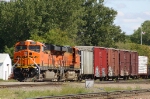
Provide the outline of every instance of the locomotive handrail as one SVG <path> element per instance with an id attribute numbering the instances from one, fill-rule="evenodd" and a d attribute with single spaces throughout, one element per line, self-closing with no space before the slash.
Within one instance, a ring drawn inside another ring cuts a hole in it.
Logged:
<path id="1" fill-rule="evenodd" d="M 12 67 L 14 67 L 19 61 L 19 57 L 17 61 Z"/>
<path id="2" fill-rule="evenodd" d="M 33 61 L 35 65 L 38 69 L 39 73 L 39 80 L 40 78 L 40 68 L 32 58 L 30 58 L 32 62 Z"/>

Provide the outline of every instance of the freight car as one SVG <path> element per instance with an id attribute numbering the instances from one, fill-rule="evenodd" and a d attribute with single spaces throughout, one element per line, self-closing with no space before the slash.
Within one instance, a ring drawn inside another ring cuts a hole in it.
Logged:
<path id="1" fill-rule="evenodd" d="M 138 56 L 138 62 L 139 60 L 138 69 L 138 74 L 140 78 L 148 78 L 150 74 L 150 68 L 148 68 L 147 64 L 148 66 L 147 62 L 148 64 L 148 57 L 146 56 Z"/>
<path id="2" fill-rule="evenodd" d="M 89 46 L 75 46 L 75 48 L 79 49 L 80 52 L 81 50 L 81 71 L 83 68 L 82 77 L 87 78 L 97 79 L 101 80 L 118 79 L 123 78 L 121 79 L 138 78 L 138 53 L 135 51 L 126 50 L 110 48 L 101 47 Z"/>
<path id="3" fill-rule="evenodd" d="M 77 46 L 73 47 L 65 46 L 60 46 L 49 44 L 45 44 L 31 40 L 25 40 L 27 41 L 23 41 L 17 42 L 15 45 L 14 60 L 14 68 L 13 72 L 14 74 L 14 78 L 20 81 L 43 81 L 47 80 L 56 81 L 67 81 L 65 80 L 80 81 L 86 79 L 97 79 L 101 80 L 118 79 L 123 78 L 121 79 L 138 78 L 139 76 L 139 64 L 138 53 L 135 51 L 125 50 L 119 49 L 109 48 L 94 46 Z"/>

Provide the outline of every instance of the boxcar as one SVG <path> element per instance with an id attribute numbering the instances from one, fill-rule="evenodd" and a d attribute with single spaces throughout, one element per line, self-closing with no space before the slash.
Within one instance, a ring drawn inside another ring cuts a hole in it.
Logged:
<path id="1" fill-rule="evenodd" d="M 108 56 L 108 77 L 111 78 L 115 78 L 113 77 L 117 78 L 116 77 L 118 78 L 119 74 L 119 50 L 117 49 L 112 48 L 108 48 L 107 50 Z"/>
<path id="2" fill-rule="evenodd" d="M 134 51 L 132 51 L 130 52 L 131 58 L 130 71 L 130 77 L 133 78 L 137 78 L 138 72 L 138 53 Z"/>
<path id="3" fill-rule="evenodd" d="M 94 47 L 94 74 L 95 78 L 99 78 L 100 80 L 105 79 L 106 79 L 107 75 L 108 75 L 107 66 L 107 49 L 103 47 Z"/>
<path id="4" fill-rule="evenodd" d="M 148 57 L 146 56 L 138 56 L 138 62 L 139 60 L 138 69 L 138 73 L 139 77 L 145 78 L 146 76 L 146 79 L 149 74 L 148 69 L 148 65 L 147 67 L 148 63 Z"/>
<path id="5" fill-rule="evenodd" d="M 81 70 L 82 78 L 85 79 L 93 78 L 94 80 L 94 70 L 93 65 L 94 67 L 93 62 L 94 58 L 93 60 L 93 54 L 94 46 L 75 46 L 75 48 L 78 48 L 80 55 L 80 62 Z"/>
<path id="6" fill-rule="evenodd" d="M 120 64 L 119 63 L 120 67 L 119 65 L 120 69 L 120 77 L 123 77 L 125 80 L 127 78 L 128 80 L 130 73 L 130 64 L 131 60 L 130 57 L 131 59 L 130 55 L 130 51 L 128 50 L 120 50 L 120 58 L 119 56 L 120 60 L 119 58 Z"/>

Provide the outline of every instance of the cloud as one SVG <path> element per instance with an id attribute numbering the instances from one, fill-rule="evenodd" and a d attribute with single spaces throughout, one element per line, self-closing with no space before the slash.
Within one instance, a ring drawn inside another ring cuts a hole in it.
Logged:
<path id="1" fill-rule="evenodd" d="M 145 14 L 149 16 L 150 16 L 150 11 L 145 11 L 147 12 L 142 12 Z"/>
<path id="2" fill-rule="evenodd" d="M 141 26 L 137 24 L 138 25 L 134 25 L 130 28 L 133 30 L 135 30 L 139 28 Z"/>
<path id="3" fill-rule="evenodd" d="M 118 13 L 116 17 L 116 20 L 114 22 L 119 25 L 126 24 L 126 23 L 131 24 L 139 24 L 139 25 L 145 21 L 148 20 L 150 20 L 150 12 L 148 11 L 143 12 L 139 13 L 125 13 L 121 11 L 118 11 Z"/>
<path id="4" fill-rule="evenodd" d="M 134 31 L 135 30 L 139 28 L 137 27 L 140 27 L 143 22 L 144 24 L 144 21 L 149 20 L 150 20 L 150 5 L 149 7 L 150 0 L 143 0 L 145 1 L 141 0 L 104 0 L 106 1 L 105 4 L 106 6 L 111 7 L 118 12 L 117 16 L 115 17 L 114 24 L 115 24 L 121 27 L 122 31 L 125 31 L 127 35 L 128 34 L 132 34 Z"/>
<path id="5" fill-rule="evenodd" d="M 119 3 L 121 4 L 116 4 L 116 7 L 120 9 L 128 7 L 123 3 Z"/>
<path id="6" fill-rule="evenodd" d="M 120 11 L 119 10 L 117 16 L 119 17 L 120 16 L 124 16 L 124 13 Z"/>
<path id="7" fill-rule="evenodd" d="M 138 17 L 137 18 L 131 19 L 123 19 L 123 22 L 130 23 L 132 22 L 136 23 L 144 21 L 142 18 Z"/>
<path id="8" fill-rule="evenodd" d="M 135 31 L 134 30 L 138 29 L 138 26 L 139 28 L 141 24 L 145 21 L 145 17 L 149 18 L 147 17 L 149 16 L 143 13 L 131 13 L 127 12 L 129 13 L 125 13 L 122 11 L 118 11 L 118 13 L 115 21 L 114 22 L 115 24 L 120 26 L 122 30 L 122 31 L 126 32 L 127 35 L 131 34 Z"/>

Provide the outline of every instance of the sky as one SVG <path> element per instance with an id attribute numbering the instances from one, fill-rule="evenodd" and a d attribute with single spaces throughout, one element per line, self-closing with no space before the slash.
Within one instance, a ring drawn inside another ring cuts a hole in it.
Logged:
<path id="1" fill-rule="evenodd" d="M 104 4 L 106 6 L 112 8 L 118 12 L 118 13 L 114 22 L 115 25 L 116 23 L 116 25 L 121 27 L 121 30 L 125 32 L 127 36 L 128 35 L 132 35 L 134 31 L 135 30 L 139 28 L 137 27 L 140 27 L 143 22 L 144 24 L 144 21 L 149 20 L 150 20 L 150 0 L 103 0 L 105 1 Z"/>

